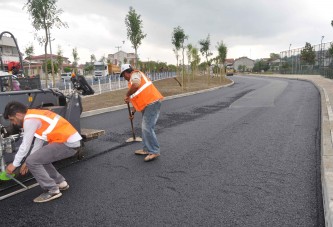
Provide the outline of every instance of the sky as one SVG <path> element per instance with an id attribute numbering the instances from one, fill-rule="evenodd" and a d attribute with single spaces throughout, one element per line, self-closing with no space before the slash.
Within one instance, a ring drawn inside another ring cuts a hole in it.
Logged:
<path id="1" fill-rule="evenodd" d="M 216 56 L 217 44 L 222 42 L 228 47 L 227 58 L 237 58 L 245 56 L 255 60 L 269 57 L 271 53 L 278 53 L 291 49 L 304 47 L 306 42 L 314 45 L 333 41 L 333 28 L 331 24 L 333 17 L 333 0 L 250 0 L 205 0 L 161 0 L 157 1 L 149 0 L 82 0 L 78 1 L 64 0 L 57 0 L 57 8 L 64 10 L 59 19 L 68 24 L 68 28 L 51 29 L 52 43 L 52 53 L 56 55 L 59 45 L 63 52 L 63 56 L 73 61 L 72 50 L 77 48 L 80 63 L 89 62 L 92 54 L 98 59 L 121 50 L 134 53 L 132 45 L 127 37 L 127 29 L 125 23 L 125 18 L 131 6 L 142 17 L 143 31 L 146 35 L 138 49 L 138 54 L 141 61 L 158 61 L 176 65 L 176 58 L 173 51 L 172 34 L 175 27 L 180 26 L 188 37 L 185 44 L 191 44 L 200 49 L 199 41 L 205 39 L 210 35 L 210 51 Z M 34 37 L 36 32 L 32 25 L 32 21 L 27 10 L 23 8 L 27 0 L 0 0 L 0 32 L 5 31 L 11 32 L 17 40 L 21 52 L 23 53 L 28 46 L 33 45 L 35 50 L 35 55 L 44 54 L 44 47 L 40 45 Z M 44 35 L 41 30 L 38 35 Z"/>

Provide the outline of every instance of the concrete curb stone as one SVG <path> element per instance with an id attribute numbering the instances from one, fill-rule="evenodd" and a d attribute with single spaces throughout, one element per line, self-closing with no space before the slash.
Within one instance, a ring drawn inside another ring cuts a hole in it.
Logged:
<path id="1" fill-rule="evenodd" d="M 118 110 L 127 108 L 127 105 L 125 104 L 121 105 L 119 105 L 105 108 L 83 112 L 81 115 L 81 118 L 85 118 L 86 117 L 104 113 L 110 112 Z M 234 83 L 233 79 L 232 82 L 229 84 L 212 88 L 207 89 L 193 92 L 186 93 L 170 96 L 165 97 L 164 100 L 166 100 L 178 98 L 192 95 L 210 91 L 218 89 L 225 87 L 232 86 Z"/>

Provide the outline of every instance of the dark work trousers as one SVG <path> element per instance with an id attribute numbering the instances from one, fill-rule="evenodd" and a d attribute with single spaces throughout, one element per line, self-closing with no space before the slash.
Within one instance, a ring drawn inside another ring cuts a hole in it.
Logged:
<path id="1" fill-rule="evenodd" d="M 76 153 L 75 149 L 69 147 L 62 143 L 52 143 L 44 146 L 27 157 L 26 162 L 27 166 L 29 170 L 38 182 L 42 189 L 47 190 L 51 192 L 55 192 L 59 189 L 57 185 L 64 181 L 65 179 L 55 168 L 52 164 L 53 162 L 67 158 L 72 156 Z"/>

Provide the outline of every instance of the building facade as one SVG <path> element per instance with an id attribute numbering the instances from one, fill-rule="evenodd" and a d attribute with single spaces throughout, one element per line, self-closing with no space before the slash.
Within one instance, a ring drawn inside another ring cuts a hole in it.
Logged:
<path id="1" fill-rule="evenodd" d="M 25 74 L 29 75 L 30 76 L 40 75 L 42 78 L 45 77 L 45 74 L 42 68 L 45 60 L 45 55 L 43 54 L 44 55 L 32 56 L 29 59 L 28 57 L 24 59 L 24 68 Z M 72 68 L 72 67 L 71 63 L 68 58 L 64 57 L 62 57 L 62 68 L 60 69 L 58 69 L 58 73 L 62 73 L 63 72 L 63 68 L 67 67 Z M 47 54 L 46 57 L 47 59 L 51 59 L 52 56 L 53 61 L 56 62 L 58 57 L 60 56 L 52 54 Z"/>
<path id="2" fill-rule="evenodd" d="M 120 66 L 122 64 L 130 64 L 135 65 L 135 53 L 127 53 L 123 51 L 119 51 L 113 54 L 108 54 L 108 62 L 109 62 L 116 65 Z"/>
<path id="3" fill-rule="evenodd" d="M 237 59 L 235 59 L 234 65 L 234 69 L 238 71 L 242 71 L 251 72 L 253 69 L 255 61 L 247 57 L 241 57 Z"/>
<path id="4" fill-rule="evenodd" d="M 6 70 L 7 67 L 9 62 L 18 62 L 20 61 L 19 56 L 18 49 L 17 49 L 14 41 L 13 38 L 4 36 L 2 36 L 2 38 L 0 41 L 0 55 L 3 64 Z"/>

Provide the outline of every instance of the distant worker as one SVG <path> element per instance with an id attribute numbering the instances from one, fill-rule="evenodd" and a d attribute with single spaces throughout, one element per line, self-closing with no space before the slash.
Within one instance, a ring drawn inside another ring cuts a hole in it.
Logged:
<path id="1" fill-rule="evenodd" d="M 44 191 L 46 191 L 32 201 L 39 203 L 46 202 L 58 198 L 63 194 L 59 191 L 68 190 L 69 186 L 65 179 L 55 168 L 52 164 L 53 162 L 73 156 L 76 152 L 75 148 L 80 147 L 81 136 L 75 128 L 65 119 L 59 115 L 48 110 L 36 109 L 28 109 L 24 104 L 13 101 L 6 105 L 4 113 L 4 118 L 9 120 L 12 124 L 23 127 L 24 133 L 23 140 L 16 155 L 13 162 L 8 165 L 6 169 L 7 173 L 12 174 L 16 168 L 20 166 L 20 174 L 25 175 L 30 169 L 30 171 Z M 25 162 L 21 166 L 21 162 L 28 153 L 32 144 L 34 137 L 35 137 L 34 145 Z M 48 145 L 43 146 L 44 142 L 48 142 Z"/>
<path id="2" fill-rule="evenodd" d="M 13 91 L 19 91 L 20 89 L 20 85 L 19 81 L 18 81 L 16 76 L 14 74 L 12 78 L 12 83 Z"/>
<path id="3" fill-rule="evenodd" d="M 140 155 L 147 155 L 144 159 L 144 161 L 151 161 L 155 159 L 160 156 L 160 147 L 154 130 L 160 113 L 161 101 L 163 97 L 147 76 L 142 72 L 138 70 L 133 69 L 130 64 L 123 64 L 121 67 L 121 71 L 120 76 L 125 78 L 128 82 L 128 86 L 129 88 L 125 96 L 124 102 L 128 103 L 131 102 L 134 108 L 132 112 L 138 111 L 142 112 L 142 129 L 143 149 L 135 151 L 135 154 Z"/>

